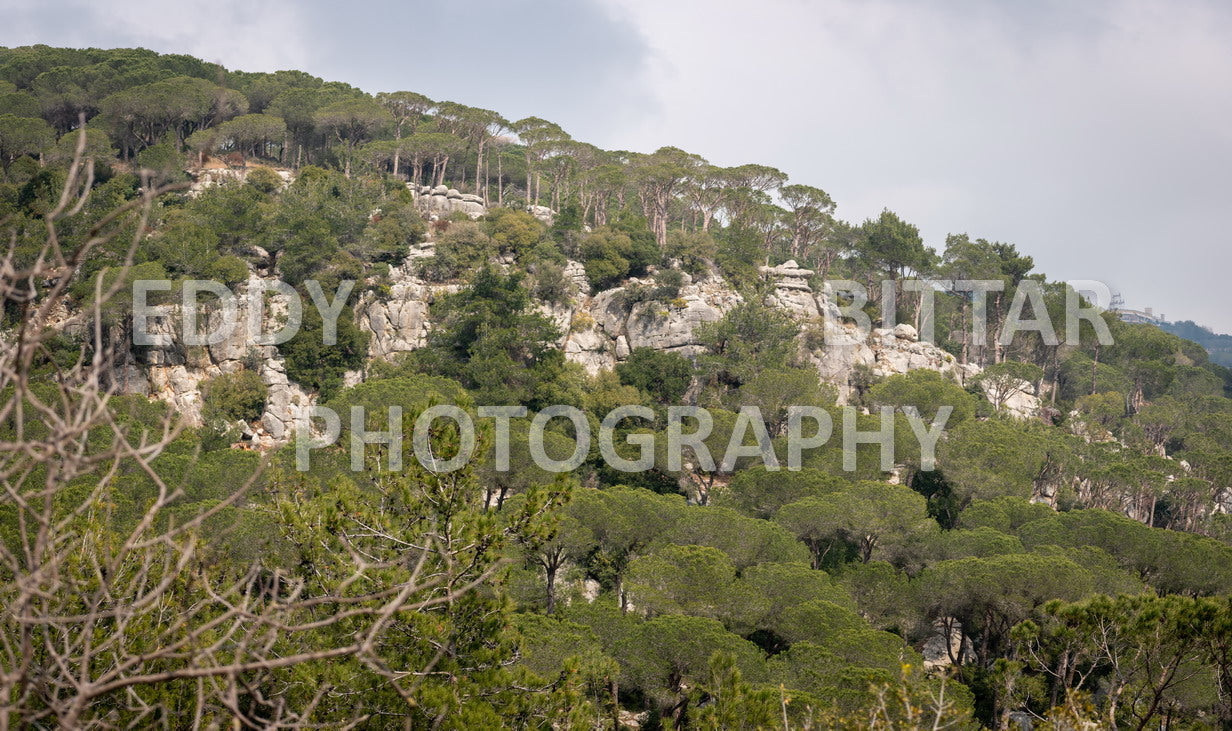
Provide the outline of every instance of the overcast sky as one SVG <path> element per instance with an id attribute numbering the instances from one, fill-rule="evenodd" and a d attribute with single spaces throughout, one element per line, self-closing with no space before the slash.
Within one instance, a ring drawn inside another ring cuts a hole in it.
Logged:
<path id="1" fill-rule="evenodd" d="M 510 119 L 534 114 L 558 122 L 576 138 L 607 148 L 646 151 L 673 144 L 724 165 L 754 162 L 775 165 L 796 181 L 824 188 L 837 200 L 839 216 L 857 222 L 888 207 L 919 226 L 928 244 L 940 249 L 951 231 L 1014 243 L 1052 278 L 1100 279 L 1122 293 L 1128 303 L 1232 333 L 1232 229 L 1225 217 L 1232 208 L 1232 4 L 1218 0 L 990 2 L 986 0 L 760 0 L 756 3 L 703 0 L 464 0 L 457 2 L 222 0 L 182 5 L 152 0 L 0 0 L 0 45 L 131 46 L 185 52 L 243 70 L 297 68 L 373 92 L 406 89 L 499 111 Z"/>

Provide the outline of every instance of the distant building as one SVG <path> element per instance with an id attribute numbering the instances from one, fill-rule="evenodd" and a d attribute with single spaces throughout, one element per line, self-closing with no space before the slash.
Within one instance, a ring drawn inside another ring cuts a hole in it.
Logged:
<path id="1" fill-rule="evenodd" d="M 1124 308 L 1117 308 L 1112 311 L 1123 321 L 1131 323 L 1142 323 L 1158 325 L 1168 322 L 1162 313 L 1156 314 L 1149 307 L 1144 310 L 1139 310 Z"/>
<path id="2" fill-rule="evenodd" d="M 1123 299 L 1119 293 L 1113 296 L 1109 309 L 1123 321 L 1130 323 L 1141 323 L 1159 325 L 1168 323 L 1163 313 L 1156 314 L 1151 307 L 1139 310 L 1126 307 Z"/>

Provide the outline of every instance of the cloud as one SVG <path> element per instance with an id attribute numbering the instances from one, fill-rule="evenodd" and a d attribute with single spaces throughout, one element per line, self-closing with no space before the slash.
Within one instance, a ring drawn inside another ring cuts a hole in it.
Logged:
<path id="1" fill-rule="evenodd" d="M 300 67 L 310 61 L 309 47 L 302 41 L 304 35 L 297 3 L 287 0 L 268 0 L 258 3 L 241 0 L 214 0 L 210 2 L 172 5 L 154 0 L 64 0 L 6 0 L 5 16 L 8 27 L 0 36 L 0 43 L 10 46 L 39 43 L 56 46 L 85 47 L 125 47 L 140 46 L 163 52 L 184 53 L 245 70 L 265 71 Z"/>
<path id="2" fill-rule="evenodd" d="M 839 214 L 857 222 L 887 206 L 920 226 L 929 244 L 940 248 L 949 232 L 1014 242 L 1053 278 L 1104 278 L 1132 303 L 1232 332 L 1232 310 L 1222 277 L 1232 268 L 1232 234 L 1223 220 L 1232 174 L 1232 9 L 1216 0 L 1045 0 L 1035 3 L 976 0 L 765 0 L 754 5 L 693 0 L 471 0 L 459 3 L 216 0 L 209 4 L 170 6 L 148 0 L 8 0 L 0 44 L 133 45 L 192 54 L 246 71 L 297 68 L 373 91 L 402 89 L 497 110 L 511 119 L 534 114 L 560 123 L 576 137 L 612 149 L 652 150 L 670 143 L 722 164 L 764 162 L 829 191 L 839 203 Z"/>
<path id="3" fill-rule="evenodd" d="M 318 2 L 307 16 L 307 36 L 313 50 L 311 69 L 375 92 L 410 88 L 430 96 L 493 109 L 512 119 L 533 115 L 550 118 L 583 139 L 604 134 L 615 127 L 630 123 L 653 99 L 644 92 L 643 70 L 647 51 L 638 32 L 598 3 L 574 0 L 470 0 L 460 3 L 408 3 L 395 0 L 376 0 L 350 10 L 333 2 Z"/>
<path id="4" fill-rule="evenodd" d="M 1222 273 L 1232 268 L 1232 245 L 1221 218 L 1232 165 L 1232 140 L 1226 120 L 1232 117 L 1232 13 L 1213 2 L 1020 3 L 768 0 L 753 7 L 690 1 L 668 4 L 644 0 L 606 0 L 633 19 L 652 50 L 649 79 L 660 110 L 652 121 L 625 129 L 606 143 L 641 150 L 673 143 L 726 165 L 756 160 L 782 168 L 796 180 L 824 187 L 838 200 L 840 215 L 858 221 L 888 206 L 921 226 L 929 244 L 940 247 L 949 231 L 1012 241 L 1052 277 L 1106 279 L 1133 303 L 1232 330 Z"/>
<path id="5" fill-rule="evenodd" d="M 634 122 L 654 104 L 643 77 L 648 52 L 637 30 L 606 7 L 589 0 L 471 0 L 453 3 L 392 0 L 346 3 L 323 0 L 251 2 L 247 0 L 224 0 L 175 6 L 153 0 L 8 0 L 5 16 L 9 26 L 0 36 L 0 43 L 114 47 L 139 45 L 163 52 L 189 53 L 234 69 L 261 71 L 296 68 L 332 81 L 342 81 L 371 92 L 412 89 L 436 98 L 491 108 L 513 119 L 533 115 L 551 118 L 579 137 L 595 137 Z"/>

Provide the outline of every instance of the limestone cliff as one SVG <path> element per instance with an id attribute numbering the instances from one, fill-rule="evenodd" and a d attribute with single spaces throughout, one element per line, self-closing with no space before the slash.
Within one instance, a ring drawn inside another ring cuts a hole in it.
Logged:
<path id="1" fill-rule="evenodd" d="M 616 365 L 634 348 L 647 347 L 693 357 L 699 353 L 698 326 L 718 320 L 742 301 L 742 295 L 715 273 L 697 280 L 684 273 L 678 296 L 670 302 L 644 301 L 628 304 L 628 289 L 643 282 L 632 278 L 622 286 L 591 294 L 582 264 L 570 260 L 565 269 L 571 292 L 560 304 L 539 303 L 540 309 L 558 325 L 566 358 L 593 374 Z M 237 289 L 238 309 L 228 336 L 216 345 L 185 346 L 178 311 L 152 322 L 151 333 L 166 336 L 169 345 L 134 348 L 120 355 L 113 381 L 124 391 L 164 400 L 193 421 L 200 422 L 202 382 L 219 374 L 246 368 L 256 371 L 270 390 L 267 405 L 259 424 L 249 425 L 247 437 L 257 446 L 269 446 L 289 439 L 296 419 L 314 404 L 315 396 L 289 380 L 277 345 L 256 345 L 250 327 L 246 285 Z M 813 364 L 823 380 L 836 386 L 842 403 L 850 397 L 850 377 L 857 366 L 867 366 L 874 375 L 889 376 L 923 368 L 947 374 L 962 383 L 980 371 L 975 366 L 960 366 L 953 356 L 931 343 L 919 341 L 915 329 L 903 323 L 891 329 L 875 329 L 864 338 L 854 324 L 844 323 L 826 293 L 814 292 L 808 281 L 813 274 L 792 261 L 762 269 L 771 284 L 765 303 L 782 309 L 801 324 L 800 352 L 805 361 Z M 432 242 L 415 246 L 404 263 L 392 270 L 386 296 L 364 295 L 356 306 L 357 325 L 370 336 L 369 358 L 390 359 L 424 345 L 430 328 L 429 309 L 434 299 L 462 285 L 429 283 L 417 276 L 417 261 L 433 255 Z M 1010 407 L 1015 414 L 1028 417 L 1037 411 L 1040 401 L 1025 389 Z M 283 314 L 272 308 L 265 313 L 264 332 L 277 331 Z M 347 373 L 347 384 L 361 381 L 363 373 Z M 210 314 L 209 329 L 217 327 L 222 313 Z M 445 195 L 441 200 L 465 204 L 471 201 Z M 74 320 L 67 315 L 62 319 L 66 328 Z M 439 198 L 437 190 L 420 195 Z"/>

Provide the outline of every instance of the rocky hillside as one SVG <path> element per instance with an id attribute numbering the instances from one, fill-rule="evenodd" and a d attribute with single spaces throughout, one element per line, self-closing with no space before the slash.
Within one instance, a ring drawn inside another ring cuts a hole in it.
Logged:
<path id="1" fill-rule="evenodd" d="M 649 283 L 633 277 L 619 286 L 592 293 L 582 263 L 570 260 L 565 267 L 570 293 L 564 302 L 538 305 L 556 323 L 562 334 L 559 344 L 568 359 L 593 374 L 622 362 L 634 348 L 645 347 L 695 357 L 702 349 L 695 332 L 698 325 L 717 321 L 743 298 L 718 273 L 696 280 L 684 271 L 678 297 L 669 302 L 645 301 L 625 305 L 627 289 Z M 207 346 L 185 346 L 177 317 L 159 318 L 150 332 L 168 339 L 170 346 L 135 349 L 119 361 L 125 364 L 115 378 L 125 392 L 142 394 L 165 401 L 197 423 L 201 419 L 201 383 L 216 375 L 246 368 L 256 370 L 268 388 L 268 401 L 260 423 L 249 425 L 246 435 L 257 446 L 269 447 L 290 439 L 295 421 L 314 404 L 317 396 L 290 380 L 277 346 L 252 345 L 246 285 L 239 285 L 237 319 L 224 342 Z M 962 384 L 981 371 L 977 365 L 960 366 L 954 356 L 933 344 L 920 341 L 914 328 L 904 322 L 891 329 L 877 328 L 864 338 L 854 324 L 845 323 L 825 292 L 815 292 L 808 282 L 814 273 L 790 261 L 760 271 L 772 286 L 765 303 L 782 309 L 800 323 L 805 334 L 798 338 L 802 355 L 815 366 L 822 380 L 835 386 L 842 404 L 849 398 L 851 376 L 856 366 L 867 366 L 876 377 L 927 369 L 947 374 Z M 413 246 L 404 262 L 391 270 L 388 296 L 367 295 L 356 305 L 357 323 L 370 336 L 369 358 L 389 360 L 424 345 L 431 326 L 429 307 L 437 296 L 458 290 L 460 284 L 427 282 L 416 273 L 422 261 L 435 255 L 432 239 Z M 451 190 L 415 188 L 421 211 L 433 222 L 458 211 L 477 218 L 487 212 L 481 198 Z M 1039 399 L 1021 391 L 1007 406 L 1011 412 L 1026 418 L 1038 411 Z M 283 313 L 272 307 L 266 314 L 265 332 L 276 330 Z M 363 381 L 365 371 L 347 373 L 347 386 Z M 253 268 L 252 275 L 269 282 L 277 279 Z M 218 180 L 217 176 L 204 172 L 199 179 Z M 551 217 L 551 211 L 536 211 L 540 217 Z M 807 333 L 822 333 L 821 343 Z M 209 328 L 219 325 L 215 312 Z"/>

